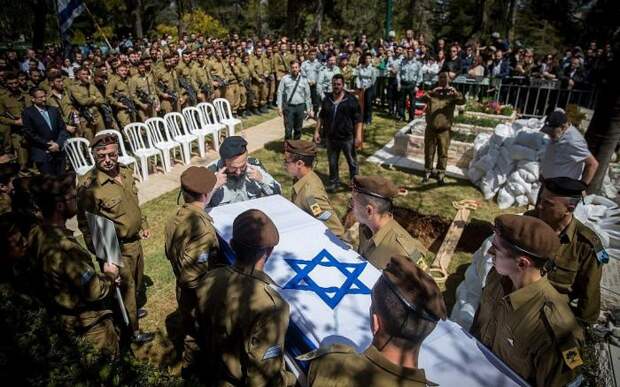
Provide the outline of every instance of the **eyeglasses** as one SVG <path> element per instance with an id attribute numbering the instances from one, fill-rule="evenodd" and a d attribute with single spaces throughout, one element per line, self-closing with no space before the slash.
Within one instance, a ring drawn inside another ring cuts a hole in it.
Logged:
<path id="1" fill-rule="evenodd" d="M 118 157 L 118 152 L 111 152 L 113 153 L 99 154 L 97 153 L 94 157 L 98 160 L 104 160 L 107 158 L 113 159 L 117 159 Z"/>

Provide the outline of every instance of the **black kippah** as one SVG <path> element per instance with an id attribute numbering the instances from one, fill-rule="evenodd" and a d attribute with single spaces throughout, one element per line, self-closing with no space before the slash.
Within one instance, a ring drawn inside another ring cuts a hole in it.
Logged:
<path id="1" fill-rule="evenodd" d="M 240 155 L 246 152 L 247 148 L 247 141 L 243 137 L 239 136 L 232 136 L 226 138 L 222 143 L 219 150 L 220 155 L 222 159 L 229 159 L 236 156 Z"/>
<path id="2" fill-rule="evenodd" d="M 568 177 L 558 177 L 554 178 L 545 179 L 544 184 L 545 188 L 552 193 L 558 196 L 579 198 L 582 196 L 582 192 L 587 189 L 587 185 L 581 181 Z"/>

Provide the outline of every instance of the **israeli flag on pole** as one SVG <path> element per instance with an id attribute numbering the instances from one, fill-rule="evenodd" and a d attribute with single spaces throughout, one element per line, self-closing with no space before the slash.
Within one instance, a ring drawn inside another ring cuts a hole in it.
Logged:
<path id="1" fill-rule="evenodd" d="M 81 0 L 57 0 L 57 9 L 59 21 L 60 29 L 62 36 L 65 37 L 75 18 L 77 18 L 85 9 L 85 3 Z"/>

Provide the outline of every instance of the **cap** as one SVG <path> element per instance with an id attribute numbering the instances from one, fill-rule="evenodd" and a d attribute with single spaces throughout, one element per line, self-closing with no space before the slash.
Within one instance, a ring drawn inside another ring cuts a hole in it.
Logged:
<path id="1" fill-rule="evenodd" d="M 247 141 L 243 137 L 239 136 L 230 136 L 225 139 L 220 146 L 219 152 L 222 159 L 229 159 L 244 153 L 247 151 Z"/>
<path id="2" fill-rule="evenodd" d="M 532 257 L 542 259 L 548 259 L 553 258 L 560 245 L 559 238 L 553 229 L 543 221 L 537 218 L 529 216 L 522 216 L 511 214 L 504 214 L 495 218 L 495 229 L 499 236 L 510 243 L 518 250 Z"/>
<path id="3" fill-rule="evenodd" d="M 233 225 L 232 239 L 237 243 L 243 246 L 253 248 L 270 248 L 276 246 L 279 241 L 279 233 L 273 221 L 263 212 L 257 209 L 251 209 L 242 213 L 235 218 Z"/>
<path id="4" fill-rule="evenodd" d="M 183 190 L 199 194 L 207 194 L 211 192 L 216 183 L 216 177 L 214 173 L 206 168 L 195 166 L 191 166 L 182 173 L 180 180 Z"/>
<path id="5" fill-rule="evenodd" d="M 438 286 L 432 277 L 421 269 L 409 258 L 405 256 L 399 255 L 391 258 L 383 272 L 383 277 L 387 280 L 387 284 L 396 295 L 408 308 L 417 313 L 424 319 L 435 322 L 441 319 L 444 320 L 447 318 L 447 309 L 442 295 Z"/>
<path id="6" fill-rule="evenodd" d="M 555 178 L 544 179 L 544 187 L 553 194 L 557 196 L 580 198 L 582 197 L 582 192 L 587 189 L 587 185 L 581 181 L 568 177 L 555 177 Z"/>
<path id="7" fill-rule="evenodd" d="M 399 189 L 389 180 L 381 176 L 358 176 L 353 177 L 352 189 L 357 192 L 383 199 L 390 200 L 399 194 Z"/>
<path id="8" fill-rule="evenodd" d="M 316 146 L 313 142 L 302 140 L 286 140 L 284 148 L 286 152 L 295 154 L 303 156 L 315 156 L 317 152 L 316 151 Z"/>
<path id="9" fill-rule="evenodd" d="M 566 123 L 567 119 L 566 114 L 560 110 L 556 110 L 550 114 L 547 118 L 544 125 L 541 129 L 542 133 L 550 134 L 554 128 L 556 128 Z"/>
<path id="10" fill-rule="evenodd" d="M 91 148 L 95 148 L 102 147 L 112 144 L 118 144 L 118 139 L 116 135 L 109 133 L 102 133 L 104 134 L 99 134 L 95 135 L 91 143 Z"/>

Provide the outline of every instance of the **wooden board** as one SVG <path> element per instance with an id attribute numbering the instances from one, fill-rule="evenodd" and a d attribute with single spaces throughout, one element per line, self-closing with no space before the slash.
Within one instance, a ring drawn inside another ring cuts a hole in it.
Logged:
<path id="1" fill-rule="evenodd" d="M 459 208 L 455 217 L 438 252 L 432 265 L 434 267 L 438 267 L 447 270 L 454 252 L 462 234 L 465 226 L 468 222 L 469 217 L 471 210 L 468 208 Z"/>

